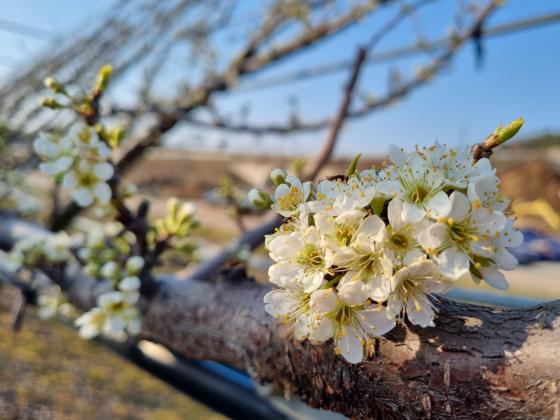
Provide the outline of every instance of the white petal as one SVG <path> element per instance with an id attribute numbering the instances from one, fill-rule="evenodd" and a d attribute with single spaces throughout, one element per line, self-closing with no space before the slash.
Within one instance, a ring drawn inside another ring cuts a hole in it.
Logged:
<path id="1" fill-rule="evenodd" d="M 484 208 L 476 208 L 472 213 L 472 217 L 480 232 L 485 234 L 492 235 L 503 230 L 507 222 L 507 219 L 503 213 L 494 211 Z"/>
<path id="2" fill-rule="evenodd" d="M 291 283 L 290 279 L 295 279 L 295 277 L 299 275 L 301 268 L 297 265 L 288 260 L 284 260 L 270 266 L 268 272 L 270 282 L 277 284 L 282 287 L 285 287 Z"/>
<path id="3" fill-rule="evenodd" d="M 436 217 L 443 216 L 449 213 L 451 209 L 451 203 L 449 198 L 445 192 L 439 191 L 428 201 L 427 205 L 430 210 L 431 215 Z"/>
<path id="4" fill-rule="evenodd" d="M 390 282 L 386 279 L 380 276 L 370 279 L 369 285 L 369 297 L 377 302 L 383 302 L 387 300 L 391 291 Z"/>
<path id="5" fill-rule="evenodd" d="M 448 232 L 448 225 L 441 223 L 434 223 L 419 233 L 417 239 L 420 245 L 425 249 L 437 249 L 443 243 L 447 236 Z"/>
<path id="6" fill-rule="evenodd" d="M 93 189 L 93 193 L 97 199 L 100 203 L 105 204 L 109 202 L 111 198 L 112 194 L 111 189 L 107 183 L 103 182 L 96 183 Z"/>
<path id="7" fill-rule="evenodd" d="M 454 248 L 449 248 L 444 251 L 435 258 L 437 263 L 440 268 L 441 272 L 445 277 L 456 280 L 468 272 L 470 263 L 467 255 Z"/>
<path id="8" fill-rule="evenodd" d="M 287 195 L 290 191 L 290 187 L 286 184 L 280 184 L 277 188 L 275 192 L 275 201 L 279 201 L 280 200 Z"/>
<path id="9" fill-rule="evenodd" d="M 327 234 L 331 233 L 334 229 L 333 219 L 331 216 L 327 216 L 323 214 L 315 214 L 314 217 L 315 225 L 320 232 L 324 234 Z"/>
<path id="10" fill-rule="evenodd" d="M 74 172 L 69 172 L 63 177 L 62 186 L 63 188 L 70 189 L 75 189 L 78 184 L 78 180 Z"/>
<path id="11" fill-rule="evenodd" d="M 378 191 L 389 197 L 392 197 L 400 192 L 402 188 L 402 186 L 398 181 L 394 180 L 387 179 L 387 180 L 380 181 L 377 186 Z"/>
<path id="12" fill-rule="evenodd" d="M 126 277 L 120 281 L 119 285 L 119 289 L 122 291 L 126 292 L 135 291 L 139 289 L 140 287 L 140 279 L 136 276 L 128 276 L 130 277 Z"/>
<path id="13" fill-rule="evenodd" d="M 96 177 L 100 179 L 105 181 L 110 179 L 113 175 L 114 173 L 114 169 L 113 167 L 110 163 L 104 162 L 100 163 L 98 163 L 94 166 L 93 171 Z"/>
<path id="14" fill-rule="evenodd" d="M 82 207 L 86 207 L 92 204 L 93 202 L 93 196 L 90 191 L 86 188 L 81 188 L 73 192 L 72 196 L 74 200 L 78 205 Z"/>
<path id="15" fill-rule="evenodd" d="M 80 327 L 79 332 L 80 337 L 87 340 L 91 339 L 99 335 L 100 334 L 100 330 L 95 325 L 91 324 L 84 324 L 84 325 Z"/>
<path id="16" fill-rule="evenodd" d="M 350 326 L 346 326 L 345 331 L 343 335 L 337 337 L 336 344 L 342 355 L 347 361 L 353 364 L 361 362 L 363 357 L 363 346 L 360 338 L 354 328 Z"/>
<path id="17" fill-rule="evenodd" d="M 307 293 L 311 293 L 321 287 L 325 283 L 324 276 L 323 272 L 318 271 L 311 274 L 307 274 L 301 279 L 304 292 Z"/>
<path id="18" fill-rule="evenodd" d="M 412 223 L 416 223 L 421 221 L 424 217 L 424 213 L 418 205 L 406 202 L 404 202 L 401 214 L 401 217 L 404 222 Z"/>
<path id="19" fill-rule="evenodd" d="M 365 235 L 376 241 L 382 240 L 385 233 L 385 224 L 379 216 L 375 215 L 370 215 L 362 222 L 357 232 L 357 235 Z"/>
<path id="20" fill-rule="evenodd" d="M 483 277 L 483 280 L 490 285 L 490 286 L 499 290 L 507 290 L 509 286 L 508 282 L 505 278 L 504 274 L 495 268 L 491 267 L 483 267 L 479 269 Z"/>
<path id="21" fill-rule="evenodd" d="M 418 249 L 413 249 L 411 250 L 406 252 L 406 253 L 403 259 L 403 263 L 406 265 L 411 265 L 427 257 L 425 253 Z"/>
<path id="22" fill-rule="evenodd" d="M 395 166 L 400 167 L 404 166 L 408 158 L 408 155 L 402 150 L 396 146 L 392 144 L 389 145 L 389 150 L 388 154 L 390 159 Z"/>
<path id="23" fill-rule="evenodd" d="M 495 254 L 493 256 L 493 260 L 497 263 L 498 267 L 504 270 L 513 270 L 518 264 L 516 257 L 512 254 L 504 247 L 499 247 Z"/>
<path id="24" fill-rule="evenodd" d="M 315 324 L 310 332 L 309 337 L 312 341 L 323 342 L 333 337 L 334 331 L 333 326 L 333 322 L 327 318 L 323 318 Z"/>
<path id="25" fill-rule="evenodd" d="M 409 321 L 413 324 L 418 325 L 423 327 L 434 326 L 434 321 L 435 314 L 431 304 L 427 296 L 423 295 L 417 295 L 415 299 L 409 298 L 407 302 L 407 307 L 406 311 Z"/>
<path id="26" fill-rule="evenodd" d="M 270 241 L 268 245 L 268 248 L 271 254 L 270 256 L 276 261 L 280 261 L 286 259 L 295 259 L 299 252 L 303 244 L 300 239 L 299 235 L 294 233 L 295 234 L 282 235 L 278 236 Z"/>
<path id="27" fill-rule="evenodd" d="M 72 166 L 73 162 L 73 158 L 68 156 L 62 156 L 56 160 L 46 163 L 40 163 L 39 168 L 44 174 L 52 176 L 57 175 L 66 171 Z"/>
<path id="28" fill-rule="evenodd" d="M 382 336 L 384 335 L 395 327 L 396 323 L 395 318 L 392 319 L 387 316 L 387 312 L 385 307 L 381 307 L 377 308 L 370 308 L 360 312 L 360 320 L 364 330 L 369 334 L 375 336 Z"/>
<path id="29" fill-rule="evenodd" d="M 325 314 L 331 312 L 336 308 L 338 300 L 333 288 L 328 289 L 316 290 L 311 294 L 310 301 L 310 306 L 317 312 L 321 314 Z"/>
<path id="30" fill-rule="evenodd" d="M 389 297 L 387 301 L 386 313 L 388 318 L 393 319 L 395 319 L 401 312 L 403 307 L 401 301 L 397 295 L 398 294 L 392 293 Z"/>
<path id="31" fill-rule="evenodd" d="M 365 302 L 368 298 L 368 290 L 365 286 L 363 282 L 358 280 L 346 282 L 338 287 L 338 296 L 342 301 L 348 305 L 352 305 L 361 304 Z"/>
<path id="32" fill-rule="evenodd" d="M 454 221 L 459 222 L 463 221 L 469 212 L 470 210 L 470 205 L 468 200 L 466 196 L 462 193 L 458 191 L 454 191 L 450 196 L 451 208 L 447 215 L 447 216 L 452 218 Z"/>

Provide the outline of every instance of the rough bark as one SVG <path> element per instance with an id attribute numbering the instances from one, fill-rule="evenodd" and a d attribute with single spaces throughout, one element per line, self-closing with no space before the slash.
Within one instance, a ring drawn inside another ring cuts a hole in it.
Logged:
<path id="1" fill-rule="evenodd" d="M 289 394 L 294 394 L 310 405 L 340 412 L 348 416 L 358 418 L 559 418 L 560 411 L 560 300 L 532 308 L 508 310 L 464 304 L 441 298 L 438 306 L 440 312 L 434 328 L 420 328 L 406 324 L 398 327 L 385 337 L 378 340 L 368 348 L 366 360 L 358 365 L 350 365 L 334 354 L 331 342 L 316 346 L 290 338 L 288 327 L 265 313 L 262 298 L 269 288 L 241 276 L 236 279 L 219 278 L 214 281 L 182 280 L 169 276 L 158 278 L 155 295 L 142 303 L 144 313 L 142 337 L 160 343 L 189 358 L 210 359 L 245 370 L 262 382 L 272 382 Z M 74 304 L 83 309 L 93 306 L 100 284 L 70 269 L 61 284 Z M 16 229 L 18 224 L 0 223 L 0 235 L 7 243 L 20 233 L 29 235 L 33 229 Z"/>
<path id="2" fill-rule="evenodd" d="M 399 326 L 386 337 L 378 340 L 368 348 L 366 361 L 353 366 L 334 354 L 331 342 L 318 346 L 290 338 L 288 327 L 264 312 L 262 297 L 269 288 L 246 279 L 230 280 L 224 279 L 213 282 L 159 278 L 157 294 L 143 305 L 145 311 L 141 336 L 164 345 L 188 358 L 213 360 L 247 371 L 258 381 L 275 384 L 287 394 L 294 394 L 311 406 L 340 412 L 350 417 L 391 419 L 410 418 L 558 418 L 560 409 L 560 301 L 526 309 L 507 310 L 459 303 L 442 298 L 439 305 L 440 312 L 435 328 L 419 328 L 407 324 Z M 93 306 L 96 284 L 87 278 L 67 284 L 70 299 L 82 308 Z"/>

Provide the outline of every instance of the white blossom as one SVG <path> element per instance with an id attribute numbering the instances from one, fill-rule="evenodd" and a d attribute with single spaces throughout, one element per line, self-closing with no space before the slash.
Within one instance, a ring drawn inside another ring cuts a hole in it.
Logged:
<path id="1" fill-rule="evenodd" d="M 100 295 L 97 302 L 98 306 L 80 316 L 74 323 L 79 329 L 80 336 L 86 339 L 90 339 L 101 334 L 111 337 L 117 338 L 125 334 L 135 335 L 139 333 L 140 327 L 140 318 L 138 310 L 133 306 L 135 302 L 127 301 L 123 292 L 117 291 L 113 291 Z"/>
<path id="2" fill-rule="evenodd" d="M 80 161 L 76 168 L 67 173 L 64 177 L 62 182 L 62 186 L 72 190 L 72 196 L 76 203 L 82 207 L 86 207 L 97 201 L 102 204 L 107 204 L 111 198 L 111 189 L 106 182 L 113 176 L 114 170 L 112 165 L 106 162 L 98 163 L 92 165 L 86 161 Z"/>
<path id="3" fill-rule="evenodd" d="M 444 190 L 446 186 L 443 174 L 439 171 L 435 170 L 425 156 L 416 151 L 407 157 L 405 162 L 401 164 L 403 157 L 399 154 L 395 156 L 394 149 L 391 158 L 395 165 L 385 170 L 385 179 L 380 182 L 378 188 L 386 194 L 399 198 L 402 202 L 401 216 L 404 221 L 410 223 L 420 222 L 425 217 L 438 217 L 448 212 L 450 208 L 449 198 Z"/>
<path id="4" fill-rule="evenodd" d="M 404 312 L 411 323 L 425 327 L 434 325 L 435 310 L 429 296 L 436 293 L 440 293 L 446 290 L 447 285 L 438 278 L 435 265 L 430 261 L 422 261 L 402 268 L 395 273 L 391 281 L 391 294 L 387 303 L 387 313 L 390 318 L 395 318 Z"/>
<path id="5" fill-rule="evenodd" d="M 303 183 L 297 178 L 293 176 L 286 176 L 284 183 L 277 186 L 274 196 L 274 203 L 271 208 L 283 216 L 288 217 L 296 214 L 304 208 L 304 204 L 307 200 L 310 194 L 311 185 L 307 182 Z"/>
<path id="6" fill-rule="evenodd" d="M 274 263 L 269 269 L 269 280 L 277 287 L 265 295 L 265 310 L 289 325 L 296 339 L 317 343 L 332 340 L 335 351 L 351 363 L 359 363 L 363 358 L 364 346 L 405 320 L 422 327 L 433 326 L 437 312 L 437 295 L 445 293 L 458 278 L 470 278 L 476 283 L 483 281 L 498 289 L 507 289 L 507 281 L 500 270 L 512 270 L 518 263 L 509 249 L 521 244 L 523 238 L 503 212 L 510 203 L 499 190 L 499 180 L 487 158 L 474 162 L 470 151 L 466 148 L 455 150 L 437 144 L 430 147 L 417 149 L 409 154 L 393 146 L 389 152 L 392 165 L 381 170 L 370 169 L 354 173 L 350 176 L 321 181 L 318 185 L 308 187 L 292 177 L 287 177 L 277 189 L 273 209 L 289 219 L 273 234 L 265 237 L 265 246 Z"/>

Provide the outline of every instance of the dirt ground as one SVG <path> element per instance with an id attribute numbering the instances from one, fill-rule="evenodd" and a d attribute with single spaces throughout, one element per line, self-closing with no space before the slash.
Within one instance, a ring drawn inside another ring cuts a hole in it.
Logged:
<path id="1" fill-rule="evenodd" d="M 73 330 L 55 321 L 42 321 L 37 318 L 33 310 L 28 311 L 21 331 L 16 334 L 10 331 L 9 307 L 11 294 L 8 288 L 0 289 L 0 419 L 57 419 L 159 419 L 163 420 L 186 419 L 218 420 L 224 418 L 138 368 L 126 362 L 97 343 L 81 340 Z"/>

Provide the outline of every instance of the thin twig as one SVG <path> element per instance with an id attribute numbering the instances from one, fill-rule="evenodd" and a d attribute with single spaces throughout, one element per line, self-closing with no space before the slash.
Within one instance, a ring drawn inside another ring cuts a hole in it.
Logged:
<path id="1" fill-rule="evenodd" d="M 321 169 L 331 156 L 340 131 L 348 114 L 348 110 L 352 100 L 355 89 L 367 52 L 365 48 L 359 47 L 357 51 L 352 72 L 344 91 L 343 96 L 336 113 L 331 123 L 330 128 L 322 148 L 313 158 L 309 163 L 304 176 L 305 180 L 311 180 L 315 179 Z"/>

